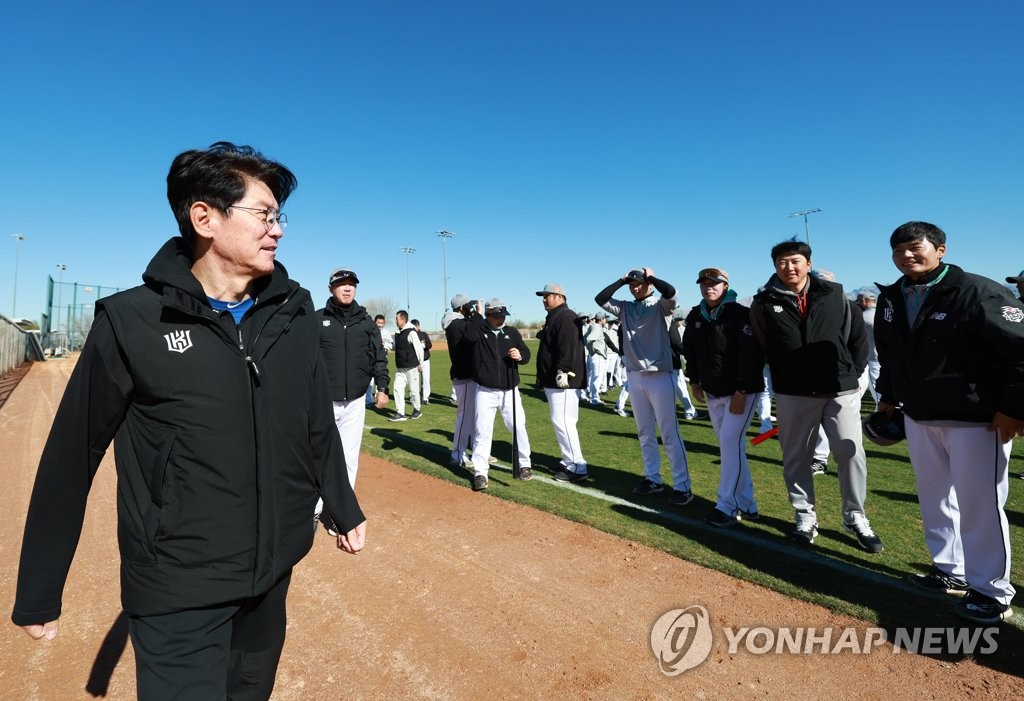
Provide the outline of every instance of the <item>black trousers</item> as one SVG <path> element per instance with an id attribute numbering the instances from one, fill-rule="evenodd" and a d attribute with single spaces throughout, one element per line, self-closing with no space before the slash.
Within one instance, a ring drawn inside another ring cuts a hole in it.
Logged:
<path id="1" fill-rule="evenodd" d="M 135 653 L 138 698 L 142 701 L 198 700 L 265 701 L 272 692 L 286 631 L 286 598 L 291 576 L 290 572 L 269 591 L 259 596 L 222 605 L 155 616 L 129 616 L 129 631 Z"/>

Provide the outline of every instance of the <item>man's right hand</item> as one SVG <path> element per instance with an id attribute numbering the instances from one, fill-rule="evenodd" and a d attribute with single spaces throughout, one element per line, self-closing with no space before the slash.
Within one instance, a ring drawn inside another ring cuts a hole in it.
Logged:
<path id="1" fill-rule="evenodd" d="M 50 641 L 57 637 L 59 628 L 58 619 L 44 624 L 34 624 L 21 626 L 29 636 L 36 640 L 45 639 Z"/>

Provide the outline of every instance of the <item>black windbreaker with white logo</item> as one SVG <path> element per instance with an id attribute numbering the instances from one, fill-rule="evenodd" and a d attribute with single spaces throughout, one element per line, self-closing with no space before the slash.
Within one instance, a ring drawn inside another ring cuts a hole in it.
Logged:
<path id="1" fill-rule="evenodd" d="M 319 349 L 317 321 L 308 292 L 289 279 L 282 265 L 256 283 L 254 304 L 237 327 L 230 315 L 214 312 L 192 270 L 182 239 L 174 237 L 161 248 L 147 269 L 142 286 L 99 300 L 92 330 L 64 394 L 40 462 L 26 524 L 13 620 L 20 625 L 46 622 L 60 617 L 62 590 L 82 526 L 89 486 L 112 439 L 118 478 L 118 528 L 123 606 L 128 614 L 153 615 L 228 602 L 266 592 L 307 553 L 314 537 L 312 514 L 318 495 L 342 532 L 365 520 L 348 481 L 340 439 L 334 423 L 326 371 Z"/>
<path id="2" fill-rule="evenodd" d="M 1017 419 L 1024 419 L 1024 306 L 996 281 L 966 272 L 954 265 L 945 265 L 947 272 L 929 291 L 912 327 L 909 323 L 900 280 L 889 286 L 880 286 L 874 330 L 881 368 L 876 387 L 883 402 L 902 405 L 906 414 L 919 421 L 939 421 L 990 422 L 997 411 Z"/>

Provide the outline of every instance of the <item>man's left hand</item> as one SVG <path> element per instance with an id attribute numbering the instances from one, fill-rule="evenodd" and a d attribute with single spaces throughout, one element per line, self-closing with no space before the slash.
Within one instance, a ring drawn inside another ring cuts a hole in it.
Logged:
<path id="1" fill-rule="evenodd" d="M 377 391 L 375 398 L 375 405 L 377 409 L 382 409 L 386 408 L 388 404 L 389 398 L 387 393 L 383 391 Z"/>
<path id="2" fill-rule="evenodd" d="M 365 544 L 366 524 L 365 520 L 348 532 L 337 536 L 337 547 L 346 552 L 352 554 L 356 554 L 363 549 Z"/>

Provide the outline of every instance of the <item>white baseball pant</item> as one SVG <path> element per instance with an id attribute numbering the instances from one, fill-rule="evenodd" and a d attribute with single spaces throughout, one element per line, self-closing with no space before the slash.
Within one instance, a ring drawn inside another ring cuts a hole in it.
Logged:
<path id="1" fill-rule="evenodd" d="M 476 415 L 474 429 L 473 452 L 472 461 L 475 474 L 487 476 L 488 472 L 488 458 L 491 454 L 494 420 L 495 414 L 500 410 L 506 429 L 511 433 L 513 428 L 513 403 L 516 413 L 516 423 L 519 463 L 520 467 L 531 467 L 531 451 L 526 429 L 526 419 L 518 389 L 506 390 L 488 388 L 476 385 Z"/>
<path id="2" fill-rule="evenodd" d="M 692 402 L 688 392 L 687 382 L 683 369 L 673 371 L 675 376 L 675 396 L 681 404 L 684 410 L 685 416 L 689 419 L 695 418 L 696 413 L 696 409 Z"/>
<path id="3" fill-rule="evenodd" d="M 943 572 L 966 580 L 971 588 L 1008 606 L 1016 592 L 1010 581 L 1011 554 L 1008 521 L 1004 510 L 1009 488 L 1008 467 L 1013 442 L 1002 443 L 996 433 L 988 430 L 986 425 L 969 424 L 936 426 L 917 422 L 905 415 L 905 426 L 910 457 L 915 474 L 925 539 L 935 566 Z"/>
<path id="4" fill-rule="evenodd" d="M 456 398 L 457 412 L 451 451 L 451 460 L 461 463 L 465 462 L 470 447 L 474 429 L 476 400 L 476 381 L 468 380 L 453 380 L 452 388 Z"/>
<path id="5" fill-rule="evenodd" d="M 430 371 L 430 359 L 425 359 L 422 364 L 422 372 L 420 377 L 421 391 L 422 398 L 424 402 L 429 402 L 431 392 Z"/>
<path id="6" fill-rule="evenodd" d="M 747 512 L 757 512 L 758 508 L 754 496 L 754 488 L 746 451 L 746 431 L 751 422 L 755 407 L 756 395 L 746 395 L 743 414 L 734 414 L 729 411 L 732 395 L 721 397 L 705 395 L 710 419 L 720 446 L 720 478 L 716 508 L 726 514 L 732 516 L 739 510 Z"/>
<path id="7" fill-rule="evenodd" d="M 419 411 L 421 407 L 419 384 L 419 372 L 416 367 L 396 370 L 394 385 L 394 391 L 397 415 L 405 415 L 405 395 L 406 385 L 409 388 L 410 400 L 414 411 Z"/>
<path id="8" fill-rule="evenodd" d="M 655 424 L 660 432 L 672 474 L 674 490 L 689 491 L 691 487 L 686 452 L 679 430 L 675 412 L 675 398 L 674 379 L 669 371 L 642 372 L 631 371 L 626 374 L 634 418 L 637 426 L 645 477 L 656 484 L 663 483 L 660 472 L 661 460 Z"/>
<path id="9" fill-rule="evenodd" d="M 588 471 L 587 464 L 583 456 L 577 428 L 579 409 L 580 390 L 574 389 L 544 388 L 545 393 L 549 406 L 550 419 L 561 454 L 561 464 L 566 470 L 585 475 Z"/>

